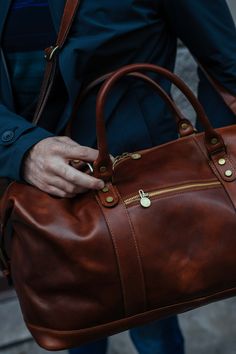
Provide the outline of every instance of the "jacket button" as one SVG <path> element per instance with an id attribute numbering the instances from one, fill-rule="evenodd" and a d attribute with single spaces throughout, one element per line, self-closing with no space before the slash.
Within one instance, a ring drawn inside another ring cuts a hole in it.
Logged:
<path id="1" fill-rule="evenodd" d="M 1 139 L 3 142 L 7 142 L 11 141 L 14 137 L 14 135 L 15 135 L 13 131 L 9 130 L 6 131 L 2 134 Z"/>

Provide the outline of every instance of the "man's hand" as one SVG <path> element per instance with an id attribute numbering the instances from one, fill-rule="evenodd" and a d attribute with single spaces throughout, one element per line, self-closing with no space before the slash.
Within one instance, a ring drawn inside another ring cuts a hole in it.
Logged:
<path id="1" fill-rule="evenodd" d="M 55 196 L 62 197 L 73 197 L 78 193 L 82 193 L 89 189 L 93 189 L 98 190 L 104 188 L 104 182 L 89 175 L 77 170 L 69 165 L 69 161 L 74 159 L 89 162 L 95 161 L 98 155 L 98 151 L 88 147 L 81 146 L 69 138 L 67 137 L 51 137 L 43 140 L 38 143 L 30 150 L 25 159 L 23 167 L 23 176 L 25 181 L 35 186 L 41 190 Z"/>

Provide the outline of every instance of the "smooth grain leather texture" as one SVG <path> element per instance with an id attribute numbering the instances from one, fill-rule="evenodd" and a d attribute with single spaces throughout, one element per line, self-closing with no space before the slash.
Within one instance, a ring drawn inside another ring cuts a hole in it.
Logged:
<path id="1" fill-rule="evenodd" d="M 236 126 L 213 130 L 200 104 L 178 77 L 162 68 L 149 64 L 137 64 L 127 66 L 117 71 L 106 80 L 99 92 L 97 100 L 97 131 L 99 154 L 98 160 L 94 163 L 95 173 L 107 181 L 107 188 L 97 192 L 92 191 L 69 200 L 53 197 L 31 186 L 13 182 L 4 195 L 2 210 L 2 228 L 3 232 L 2 247 L 7 266 L 9 256 L 11 260 L 11 273 L 27 326 L 38 343 L 47 350 L 57 350 L 76 346 L 147 322 L 192 309 L 236 294 L 236 231 Z M 108 94 L 116 82 L 126 75 L 145 71 L 151 71 L 167 76 L 181 88 L 194 106 L 205 128 L 205 133 L 191 134 L 169 143 L 133 154 L 127 154 L 112 163 L 107 148 L 103 113 Z M 14 229 L 8 256 L 4 246 L 9 236 L 5 230 L 9 219 Z"/>

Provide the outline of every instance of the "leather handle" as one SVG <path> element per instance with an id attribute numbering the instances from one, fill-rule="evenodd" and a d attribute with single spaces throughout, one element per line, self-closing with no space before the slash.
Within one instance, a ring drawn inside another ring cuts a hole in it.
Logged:
<path id="1" fill-rule="evenodd" d="M 99 154 L 97 159 L 94 164 L 94 175 L 99 178 L 103 179 L 105 181 L 111 180 L 113 174 L 112 163 L 109 153 L 106 136 L 105 121 L 104 116 L 105 104 L 109 93 L 113 87 L 119 80 L 132 72 L 145 71 L 153 72 L 161 75 L 168 79 L 179 88 L 191 104 L 196 112 L 198 117 L 204 128 L 205 132 L 205 143 L 209 156 L 221 150 L 225 150 L 224 142 L 221 136 L 214 130 L 209 121 L 202 106 L 190 89 L 178 76 L 166 69 L 152 64 L 143 64 L 134 64 L 125 66 L 115 72 L 105 81 L 98 94 L 96 108 L 96 124 L 97 138 Z"/>
<path id="2" fill-rule="evenodd" d="M 192 134 L 196 131 L 192 124 L 182 113 L 177 106 L 173 100 L 159 84 L 146 75 L 142 73 L 138 72 L 134 72 L 127 75 L 141 79 L 151 86 L 150 87 L 154 89 L 166 103 L 168 105 L 174 116 L 177 124 L 178 130 L 180 137 L 184 137 Z M 70 119 L 65 130 L 65 134 L 70 137 L 72 136 L 72 130 L 73 124 L 76 120 L 79 107 L 81 103 L 88 95 L 93 89 L 100 85 L 106 80 L 111 77 L 113 73 L 108 73 L 91 82 L 82 92 L 78 95 L 74 105 L 72 114 Z"/>

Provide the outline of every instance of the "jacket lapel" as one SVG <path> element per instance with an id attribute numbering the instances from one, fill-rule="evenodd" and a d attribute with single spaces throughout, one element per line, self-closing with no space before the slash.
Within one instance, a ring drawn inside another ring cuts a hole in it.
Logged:
<path id="1" fill-rule="evenodd" d="M 13 109 L 13 99 L 11 86 L 9 77 L 6 65 L 4 56 L 2 51 L 0 47 L 0 78 L 1 76 L 0 90 L 2 93 L 2 100 L 8 107 L 9 108 Z M 0 19 L 0 44 L 2 43 L 1 42 L 4 26 L 10 6 L 12 1 L 11 0 L 5 1 L 7 0 L 0 0 L 0 10 L 1 14 Z"/>
<path id="2" fill-rule="evenodd" d="M 10 0 L 0 0 L 0 10 L 1 14 L 0 19 L 0 41 L 2 36 L 3 30 L 3 29 L 7 15 L 9 9 L 12 1 Z"/>
<path id="3" fill-rule="evenodd" d="M 52 20 L 56 31 L 56 33 L 58 33 L 62 16 L 65 5 L 66 0 L 49 0 L 48 2 L 50 11 L 51 13 Z M 3 1 L 5 0 L 1 0 Z"/>

